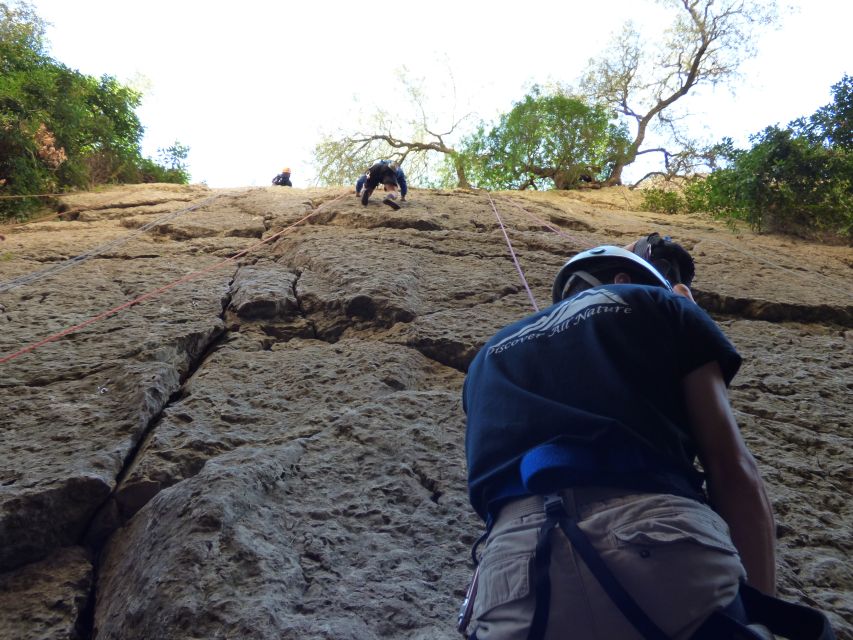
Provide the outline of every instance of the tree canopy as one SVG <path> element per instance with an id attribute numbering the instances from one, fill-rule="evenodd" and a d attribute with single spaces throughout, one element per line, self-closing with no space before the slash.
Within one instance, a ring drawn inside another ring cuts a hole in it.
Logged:
<path id="1" fill-rule="evenodd" d="M 187 182 L 189 178 L 185 165 L 186 151 L 178 165 L 165 166 L 141 156 L 140 141 L 144 130 L 135 112 L 141 101 L 141 94 L 108 75 L 96 78 L 82 74 L 50 58 L 46 53 L 45 24 L 27 2 L 8 3 L 0 2 L 0 195 L 7 196 L 52 193 L 72 187 L 84 187 L 107 182 L 146 182 L 150 181 Z M 0 199 L 0 218 L 24 214 L 39 203 L 36 199 L 8 199 Z M 186 149 L 177 142 L 176 147 Z"/>
<path id="2" fill-rule="evenodd" d="M 650 149 L 642 147 L 651 126 L 656 126 L 678 141 L 685 139 L 677 120 L 672 114 L 672 106 L 698 85 L 724 82 L 735 75 L 743 61 L 753 55 L 756 29 L 775 23 L 777 15 L 775 0 L 657 0 L 661 4 L 673 10 L 674 19 L 659 41 L 643 40 L 633 23 L 626 23 L 603 56 L 592 60 L 582 82 L 582 89 L 593 102 L 606 104 L 621 114 L 636 128 L 634 138 L 623 157 L 614 167 L 608 182 L 612 184 L 620 184 L 623 168 L 634 162 L 640 154 L 663 152 L 667 161 L 675 155 L 661 147 Z"/>
<path id="3" fill-rule="evenodd" d="M 777 231 L 811 236 L 825 234 L 853 237 L 853 148 L 850 125 L 853 100 L 853 78 L 846 75 L 832 89 L 833 100 L 810 116 L 800 118 L 783 127 L 773 125 L 752 136 L 750 149 L 737 149 L 730 139 L 725 139 L 713 149 L 719 167 L 705 179 L 696 178 L 685 188 L 685 198 L 682 203 L 674 192 L 660 193 L 650 190 L 647 202 L 652 208 L 700 210 L 711 211 L 729 220 L 741 220 L 760 231 Z"/>
<path id="4" fill-rule="evenodd" d="M 401 164 L 406 160 L 406 171 L 414 179 L 433 183 L 437 186 L 446 186 L 454 182 L 449 174 L 442 179 L 428 181 L 430 170 L 440 169 L 431 160 L 430 154 L 442 154 L 449 157 L 457 186 L 469 187 L 464 162 L 457 150 L 447 144 L 443 138 L 453 133 L 452 129 L 444 134 L 427 131 L 409 138 L 397 138 L 390 130 L 382 133 L 358 133 L 337 137 L 326 135 L 314 149 L 315 161 L 318 168 L 318 183 L 323 184 L 345 184 L 354 182 L 366 169 L 379 159 L 385 159 Z"/>
<path id="5" fill-rule="evenodd" d="M 465 156 L 471 167 L 470 174 L 477 186 L 502 189 L 548 188 L 567 189 L 576 187 L 582 182 L 596 182 L 606 179 L 624 152 L 628 142 L 625 129 L 612 124 L 612 110 L 600 105 L 589 105 L 581 99 L 559 93 L 544 95 L 536 88 L 519 102 L 490 129 L 484 124 L 464 142 Z"/>
<path id="6" fill-rule="evenodd" d="M 829 148 L 842 149 L 846 151 L 853 151 L 853 77 L 845 74 L 841 80 L 831 88 L 833 101 L 817 110 L 812 116 L 794 121 L 791 125 L 813 142 L 817 142 Z"/>
<path id="7" fill-rule="evenodd" d="M 447 85 L 425 89 L 426 80 L 411 77 L 407 69 L 401 67 L 398 71 L 398 86 L 404 90 L 408 104 L 408 113 L 393 115 L 379 108 L 373 110 L 364 124 L 354 133 L 340 131 L 324 135 L 314 152 L 318 184 L 350 184 L 378 159 L 387 159 L 404 165 L 410 183 L 439 187 L 457 186 L 468 187 L 465 161 L 456 145 L 463 126 L 473 114 L 456 115 L 455 85 L 450 70 L 445 75 Z"/>

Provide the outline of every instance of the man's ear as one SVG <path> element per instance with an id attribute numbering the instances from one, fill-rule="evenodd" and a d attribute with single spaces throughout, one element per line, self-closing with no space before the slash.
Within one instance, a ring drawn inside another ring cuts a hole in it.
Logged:
<path id="1" fill-rule="evenodd" d="M 629 284 L 632 282 L 629 274 L 624 272 L 618 272 L 614 277 L 613 284 Z"/>

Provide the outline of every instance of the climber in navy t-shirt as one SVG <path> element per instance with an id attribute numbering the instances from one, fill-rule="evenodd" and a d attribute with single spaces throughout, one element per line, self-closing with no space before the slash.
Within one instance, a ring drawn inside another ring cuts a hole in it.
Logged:
<path id="1" fill-rule="evenodd" d="M 401 202 L 405 202 L 408 191 L 406 176 L 402 168 L 399 164 L 390 162 L 387 160 L 379 160 L 361 176 L 357 179 L 355 187 L 357 196 L 362 197 L 369 197 L 370 193 L 380 184 L 392 185 L 400 190 Z"/>
<path id="2" fill-rule="evenodd" d="M 710 317 L 694 303 L 688 286 L 693 275 L 693 261 L 682 248 L 653 234 L 628 250 L 604 245 L 579 254 L 566 263 L 553 285 L 554 305 L 505 328 L 486 343 L 471 364 L 464 384 L 463 403 L 467 416 L 466 449 L 471 504 L 489 527 L 471 610 L 477 640 L 558 636 L 570 627 L 573 639 L 612 637 L 626 639 L 643 638 L 597 581 L 577 573 L 582 563 L 564 536 L 550 533 L 550 613 L 541 614 L 529 570 L 547 520 L 542 496 L 557 496 L 636 603 L 671 638 L 688 638 L 716 611 L 736 599 L 742 578 L 767 593 L 776 590 L 773 513 L 755 462 L 742 440 L 725 389 L 739 368 L 741 357 Z M 701 460 L 703 476 L 694 465 Z M 707 481 L 707 503 L 702 482 Z"/>

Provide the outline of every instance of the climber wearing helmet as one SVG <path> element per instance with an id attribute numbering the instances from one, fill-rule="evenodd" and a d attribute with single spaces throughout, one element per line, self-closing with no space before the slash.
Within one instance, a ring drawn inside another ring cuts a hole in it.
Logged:
<path id="1" fill-rule="evenodd" d="M 383 202 L 397 211 L 401 207 L 395 202 L 397 186 L 400 190 L 400 201 L 405 203 L 408 190 L 405 174 L 399 164 L 384 160 L 380 160 L 358 178 L 356 185 L 356 195 L 362 197 L 362 204 L 366 205 L 371 193 L 379 184 L 383 184 L 387 195 Z M 372 175 L 376 180 L 370 179 Z"/>
<path id="2" fill-rule="evenodd" d="M 290 179 L 291 171 L 289 167 L 283 168 L 281 173 L 275 176 L 272 181 L 273 185 L 293 187 Z"/>
<path id="3" fill-rule="evenodd" d="M 602 245 L 572 257 L 557 274 L 552 293 L 554 305 L 505 328 L 486 343 L 470 365 L 463 389 L 463 405 L 467 415 L 466 446 L 469 494 L 473 509 L 487 522 L 487 536 L 473 586 L 460 617 L 460 629 L 478 640 L 552 638 L 588 639 L 723 638 L 715 626 L 725 614 L 746 626 L 739 589 L 743 580 L 771 595 L 776 590 L 773 512 L 755 461 L 742 440 L 727 397 L 727 386 L 740 366 L 741 357 L 711 318 L 692 301 L 689 288 L 694 262 L 682 247 L 653 233 L 627 249 Z M 693 466 L 699 458 L 705 476 Z"/>

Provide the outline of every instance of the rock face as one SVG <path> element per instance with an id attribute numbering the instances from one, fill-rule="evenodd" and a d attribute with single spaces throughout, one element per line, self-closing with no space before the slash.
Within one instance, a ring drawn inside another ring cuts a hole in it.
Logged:
<path id="1" fill-rule="evenodd" d="M 146 185 L 68 197 L 62 218 L 5 229 L 0 247 L 0 424 L 0 638 L 455 638 L 454 617 L 470 576 L 468 552 L 482 527 L 467 504 L 461 390 L 465 370 L 478 349 L 496 330 L 533 310 L 486 195 L 481 192 L 412 191 L 408 205 L 396 213 L 376 202 L 365 208 L 346 190 L 232 189 Z M 696 300 L 715 316 L 746 359 L 730 393 L 745 437 L 759 461 L 777 512 L 781 594 L 828 610 L 841 638 L 853 639 L 853 522 L 850 393 L 853 388 L 853 251 L 731 231 L 701 218 L 643 214 L 630 210 L 635 194 L 615 188 L 594 193 L 492 194 L 538 305 L 548 305 L 552 277 L 570 254 L 598 243 L 624 244 L 653 230 L 674 236 L 697 259 Z M 42 346 L 39 341 L 77 325 L 84 325 Z"/>

